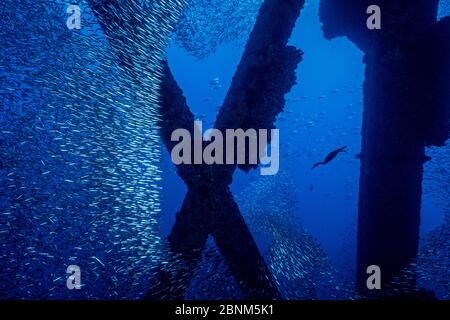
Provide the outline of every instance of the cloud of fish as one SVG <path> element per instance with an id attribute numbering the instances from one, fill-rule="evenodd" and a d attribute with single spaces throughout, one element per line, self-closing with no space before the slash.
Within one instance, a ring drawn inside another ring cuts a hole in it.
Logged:
<path id="1" fill-rule="evenodd" d="M 227 42 L 236 41 L 241 44 L 242 41 L 246 41 L 251 30 L 256 20 L 258 12 L 263 0 L 188 0 L 187 5 L 176 28 L 176 35 L 175 39 L 178 45 L 195 57 L 201 59 L 215 52 L 219 45 Z"/>
<path id="2" fill-rule="evenodd" d="M 79 1 L 82 11 L 82 30 L 69 30 L 66 26 L 66 1 L 25 0 L 21 1 L 4 0 L 0 5 L 0 36 L 2 43 L 0 50 L 0 216 L 0 290 L 2 298 L 139 298 L 146 291 L 152 267 L 161 259 L 161 242 L 158 230 L 160 207 L 160 150 L 158 132 L 158 85 L 161 78 L 161 64 L 173 25 L 178 19 L 183 1 L 146 2 L 146 10 L 135 12 L 135 17 L 142 20 L 147 37 L 140 44 L 129 42 L 133 50 L 144 51 L 135 60 L 139 81 L 134 80 L 121 65 L 85 1 Z M 66 287 L 66 267 L 71 264 L 79 265 L 82 273 L 82 290 L 69 291 Z"/>

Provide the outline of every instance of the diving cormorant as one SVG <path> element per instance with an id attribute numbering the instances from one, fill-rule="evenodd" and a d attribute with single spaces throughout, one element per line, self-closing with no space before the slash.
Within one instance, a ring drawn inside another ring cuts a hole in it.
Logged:
<path id="1" fill-rule="evenodd" d="M 328 154 L 323 162 L 319 162 L 315 164 L 312 168 L 313 169 L 320 165 L 323 165 L 327 164 L 335 158 L 338 154 L 342 152 L 346 152 L 346 150 L 347 146 L 344 146 L 344 147 L 337 149 Z"/>

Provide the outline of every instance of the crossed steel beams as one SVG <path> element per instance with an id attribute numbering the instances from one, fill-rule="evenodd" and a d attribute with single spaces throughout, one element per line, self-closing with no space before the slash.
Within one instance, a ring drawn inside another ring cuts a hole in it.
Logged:
<path id="1" fill-rule="evenodd" d="M 217 246 L 246 297 L 252 299 L 273 299 L 282 298 L 264 261 L 261 256 L 229 189 L 236 165 L 178 165 L 177 172 L 189 188 L 169 238 L 171 249 L 181 257 L 183 266 L 180 273 L 167 272 L 160 268 L 158 284 L 150 290 L 147 297 L 151 299 L 181 299 L 190 281 L 192 270 L 197 263 L 209 234 L 213 236 Z M 266 0 L 261 7 L 258 17 L 222 107 L 217 117 L 215 128 L 220 130 L 241 128 L 268 129 L 274 128 L 275 116 L 282 111 L 285 102 L 284 96 L 296 82 L 296 68 L 302 57 L 301 51 L 287 44 L 300 12 L 304 4 L 304 0 Z M 174 129 L 182 128 L 193 131 L 194 116 L 189 109 L 182 93 L 166 64 L 164 70 L 161 92 L 162 101 L 161 110 L 161 136 L 166 146 L 170 151 L 175 144 L 169 140 Z M 132 34 L 116 34 L 112 25 L 123 25 L 123 30 L 132 32 L 134 28 L 125 24 L 132 22 L 129 14 L 120 15 L 120 8 L 126 1 L 120 3 L 110 0 L 104 0 L 100 2 L 91 1 L 91 5 L 104 31 L 123 66 L 130 69 L 130 74 L 135 74 L 132 61 L 137 58 L 129 56 L 130 52 L 122 49 L 126 47 L 127 38 L 134 39 Z M 240 164 L 241 169 L 248 171 L 252 167 Z M 112 14 L 110 10 L 115 7 L 119 9 Z"/>

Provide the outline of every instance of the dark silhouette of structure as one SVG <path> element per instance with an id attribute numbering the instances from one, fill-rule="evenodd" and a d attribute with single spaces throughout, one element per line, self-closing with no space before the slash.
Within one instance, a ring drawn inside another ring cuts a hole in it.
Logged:
<path id="1" fill-rule="evenodd" d="M 178 272 L 167 271 L 161 267 L 158 277 L 149 292 L 147 298 L 154 299 L 182 299 L 207 238 L 210 233 L 247 299 L 277 299 L 281 297 L 269 271 L 242 217 L 229 189 L 236 165 L 178 165 L 177 172 L 189 188 L 169 238 L 171 249 L 177 256 Z M 217 118 L 215 127 L 220 130 L 242 128 L 273 129 L 276 116 L 284 109 L 284 96 L 295 83 L 296 77 L 295 72 L 302 55 L 299 49 L 286 45 L 305 0 L 266 0 L 262 6 L 225 100 Z M 130 50 L 126 50 L 128 38 L 133 39 L 133 28 L 139 28 L 138 24 L 123 7 L 132 0 L 118 2 L 110 0 L 95 1 L 91 0 L 91 6 L 112 46 L 118 54 L 118 58 L 123 67 L 133 75 L 135 72 Z M 170 151 L 174 145 L 170 138 L 173 130 L 180 128 L 193 130 L 194 117 L 187 105 L 183 95 L 166 64 L 164 68 L 164 76 L 161 87 L 161 137 L 166 146 Z M 245 165 L 239 165 L 242 170 L 248 171 L 252 167 Z M 118 32 L 116 25 L 126 26 Z"/>
<path id="2" fill-rule="evenodd" d="M 360 0 L 322 0 L 320 10 L 324 35 L 329 39 L 339 36 L 345 36 L 354 43 L 365 53 L 364 60 L 366 66 L 364 88 L 364 103 L 359 204 L 357 262 L 357 289 L 363 296 L 374 297 L 382 296 L 387 297 L 410 294 L 417 296 L 414 277 L 410 277 L 401 284 L 395 283 L 394 279 L 401 275 L 403 269 L 415 260 L 418 248 L 423 168 L 425 160 L 425 146 L 442 146 L 448 137 L 449 127 L 449 61 L 450 18 L 436 22 L 438 0 L 395 1 L 385 0 L 374 1 Z M 382 290 L 368 291 L 366 285 L 366 270 L 369 265 L 379 265 L 382 273 Z M 369 30 L 366 26 L 368 5 L 377 4 L 381 9 L 382 30 Z"/>

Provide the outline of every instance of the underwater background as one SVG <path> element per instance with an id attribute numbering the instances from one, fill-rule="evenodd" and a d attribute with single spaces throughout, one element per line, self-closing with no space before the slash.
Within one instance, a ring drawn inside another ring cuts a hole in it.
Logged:
<path id="1" fill-rule="evenodd" d="M 0 299 L 141 299 L 158 281 L 160 265 L 169 273 L 184 269 L 180 256 L 172 253 L 167 240 L 188 189 L 178 174 L 160 137 L 160 90 L 165 58 L 195 118 L 203 121 L 204 130 L 212 127 L 229 88 L 263 0 L 208 0 L 136 1 L 147 9 L 133 18 L 142 23 L 127 49 L 135 60 L 122 62 L 111 42 L 88 1 L 3 0 L 0 8 Z M 277 117 L 275 125 L 280 131 L 280 171 L 274 176 L 260 176 L 259 170 L 235 171 L 230 190 L 283 299 L 355 299 L 357 228 L 362 119 L 363 113 L 364 53 L 345 37 L 329 40 L 324 37 L 319 15 L 319 0 L 307 0 L 288 43 L 302 50 L 302 60 L 296 71 L 297 81 L 287 95 L 284 109 Z M 449 299 L 450 213 L 450 143 L 425 149 L 431 160 L 425 163 L 422 190 L 419 254 L 410 271 L 417 276 L 418 287 L 433 291 L 438 299 Z M 195 268 L 189 265 L 190 280 L 183 296 L 187 299 L 241 299 L 246 298 L 210 236 Z M 68 30 L 66 7 L 77 3 L 82 9 L 82 29 Z M 66 267 L 77 264 L 81 268 L 82 290 L 67 290 Z M 340 155 L 328 165 L 311 170 L 312 165 L 321 160 L 331 151 L 346 145 L 348 152 Z M 441 1 L 438 20 L 450 14 L 450 1 Z M 126 69 L 125 64 L 134 65 L 137 75 Z"/>

